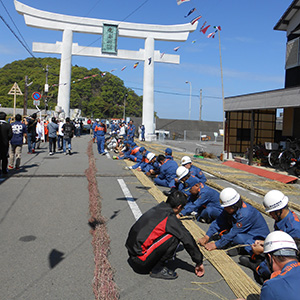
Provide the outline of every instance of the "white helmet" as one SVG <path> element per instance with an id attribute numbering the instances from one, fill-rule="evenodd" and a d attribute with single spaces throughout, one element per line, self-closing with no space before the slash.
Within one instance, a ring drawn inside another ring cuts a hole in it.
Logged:
<path id="1" fill-rule="evenodd" d="M 191 158 L 188 156 L 183 156 L 181 160 L 181 165 L 183 166 L 189 163 L 192 163 Z"/>
<path id="2" fill-rule="evenodd" d="M 179 180 L 180 180 L 186 176 L 189 172 L 189 170 L 183 166 L 179 166 L 176 171 L 176 174 Z"/>
<path id="3" fill-rule="evenodd" d="M 240 194 L 234 189 L 230 187 L 223 189 L 220 194 L 220 198 L 221 202 L 222 202 L 221 207 L 226 207 L 231 206 L 238 202 L 240 198 Z"/>
<path id="4" fill-rule="evenodd" d="M 269 233 L 264 242 L 264 253 L 268 253 L 273 252 L 274 255 L 287 256 L 295 256 L 295 253 L 296 254 L 294 250 L 298 251 L 297 245 L 296 244 L 294 240 L 290 235 L 285 232 L 281 231 L 274 231 L 274 232 Z M 293 249 L 292 251 L 289 249 Z"/>
<path id="5" fill-rule="evenodd" d="M 284 195 L 281 191 L 275 190 L 270 190 L 264 197 L 263 204 L 267 213 L 274 211 L 279 210 L 285 207 L 288 203 L 288 197 Z"/>
<path id="6" fill-rule="evenodd" d="M 96 122 L 99 122 L 101 120 L 98 118 L 97 117 Z"/>
<path id="7" fill-rule="evenodd" d="M 149 162 L 155 157 L 155 154 L 150 152 L 147 154 L 147 158 Z"/>

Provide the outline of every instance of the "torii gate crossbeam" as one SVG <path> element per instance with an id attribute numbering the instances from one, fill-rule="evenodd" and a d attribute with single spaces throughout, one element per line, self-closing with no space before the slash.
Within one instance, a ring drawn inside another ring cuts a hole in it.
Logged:
<path id="1" fill-rule="evenodd" d="M 71 73 L 72 59 L 72 55 L 78 55 L 108 58 L 127 59 L 140 61 L 144 61 L 143 102 L 143 123 L 145 127 L 146 140 L 150 140 L 154 132 L 154 62 L 179 64 L 179 55 L 164 54 L 163 57 L 159 51 L 154 50 L 155 40 L 172 41 L 182 42 L 187 40 L 189 33 L 196 29 L 198 22 L 193 24 L 165 25 L 141 24 L 72 16 L 65 15 L 43 11 L 27 6 L 16 0 L 14 0 L 16 11 L 24 16 L 26 25 L 33 27 L 51 30 L 63 31 L 62 41 L 55 44 L 41 43 L 33 43 L 33 51 L 37 52 L 61 54 L 61 60 L 59 84 L 58 97 L 58 106 L 62 107 L 66 116 L 69 116 L 70 104 Z M 73 32 L 85 33 L 102 35 L 103 31 L 103 24 L 118 25 L 118 36 L 123 37 L 145 39 L 145 48 L 138 51 L 118 50 L 116 55 L 103 53 L 101 48 L 93 47 L 84 47 L 77 44 L 73 43 Z M 151 57 L 151 64 L 147 61 Z"/>

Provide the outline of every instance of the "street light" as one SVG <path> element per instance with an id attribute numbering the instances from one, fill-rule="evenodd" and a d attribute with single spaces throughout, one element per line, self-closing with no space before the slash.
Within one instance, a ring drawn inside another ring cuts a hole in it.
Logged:
<path id="1" fill-rule="evenodd" d="M 190 91 L 189 102 L 189 120 L 191 120 L 191 99 L 192 89 L 192 85 L 190 81 L 186 81 L 185 83 L 189 83 L 190 87 Z"/>

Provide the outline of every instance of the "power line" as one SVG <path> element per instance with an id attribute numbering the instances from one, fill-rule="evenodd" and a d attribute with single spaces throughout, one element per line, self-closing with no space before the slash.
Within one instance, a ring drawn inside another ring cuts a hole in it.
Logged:
<path id="1" fill-rule="evenodd" d="M 137 11 L 149 1 L 150 0 L 147 0 L 145 1 L 133 11 L 122 20 L 123 21 L 125 21 L 127 19 Z"/>
<path id="2" fill-rule="evenodd" d="M 29 49 L 29 47 L 26 41 L 18 28 L 10 14 L 3 2 L 4 1 L 0 0 L 1 3 L 9 17 L 12 22 L 17 30 L 23 41 L 26 45 L 27 49 Z"/>
<path id="3" fill-rule="evenodd" d="M 28 47 L 26 42 L 23 37 L 24 42 L 22 41 L 10 26 L 0 14 L 1 21 L 2 20 L 7 27 L 20 43 L 30 55 L 32 57 L 36 60 L 39 66 L 45 71 L 44 67 L 42 65 L 38 60 L 33 54 Z M 48 72 L 54 76 L 58 76 L 60 75 L 52 73 Z M 24 43 L 25 41 L 26 45 Z M 19 31 L 18 28 L 17 30 Z M 21 33 L 20 35 L 22 36 Z M 2 2 L 1 0 L 0 1 Z"/>
<path id="4" fill-rule="evenodd" d="M 163 91 L 158 90 L 154 90 L 155 93 L 167 94 L 179 96 L 189 96 L 189 94 L 179 93 Z M 221 99 L 223 98 L 221 97 L 209 96 L 204 96 L 203 98 Z M 143 88 L 133 87 L 129 87 L 131 86 L 127 87 L 132 89 L 139 90 L 143 90 Z M 200 96 L 201 95 L 197 95 L 195 94 L 190 96 L 195 97 L 199 98 Z"/>

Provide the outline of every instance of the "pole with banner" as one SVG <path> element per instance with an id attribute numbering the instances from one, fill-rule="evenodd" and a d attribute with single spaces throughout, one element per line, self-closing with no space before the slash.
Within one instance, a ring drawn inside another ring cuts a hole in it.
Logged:
<path id="1" fill-rule="evenodd" d="M 9 92 L 8 95 L 14 95 L 14 110 L 13 115 L 15 118 L 16 112 L 16 96 L 19 95 L 23 95 L 17 83 L 15 82 L 13 86 Z"/>

